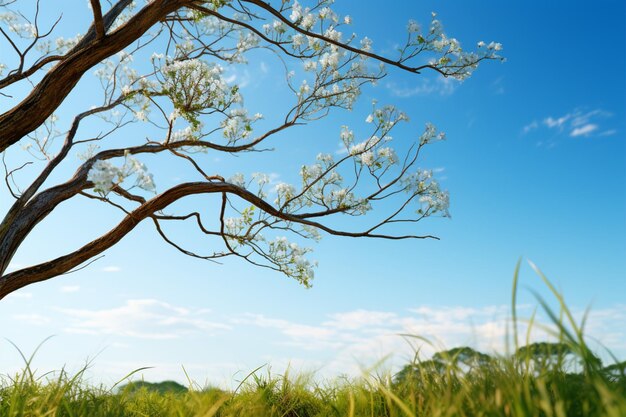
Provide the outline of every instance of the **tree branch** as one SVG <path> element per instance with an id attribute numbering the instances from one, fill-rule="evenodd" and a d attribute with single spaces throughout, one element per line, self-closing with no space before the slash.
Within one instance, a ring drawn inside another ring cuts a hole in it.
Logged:
<path id="1" fill-rule="evenodd" d="M 143 220 L 164 209 L 171 204 L 187 196 L 202 194 L 225 193 L 236 195 L 254 205 L 268 214 L 282 220 L 315 227 L 333 235 L 352 237 L 365 237 L 391 239 L 437 238 L 433 236 L 423 236 L 409 235 L 397 236 L 377 234 L 372 234 L 368 232 L 349 232 L 337 230 L 326 226 L 319 223 L 304 219 L 299 216 L 281 212 L 260 197 L 241 187 L 225 182 L 191 182 L 178 185 L 147 201 L 131 212 L 116 226 L 108 232 L 77 250 L 73 252 L 50 261 L 9 273 L 0 278 L 0 300 L 8 294 L 30 284 L 43 281 L 67 272 L 105 251 L 117 243 L 137 226 Z"/>
<path id="2" fill-rule="evenodd" d="M 95 27 L 91 36 L 91 29 L 77 46 L 73 49 L 56 65 L 51 69 L 25 99 L 15 107 L 0 116 L 0 153 L 42 124 L 54 111 L 74 88 L 84 73 L 103 60 L 122 50 L 143 35 L 148 29 L 161 20 L 168 14 L 187 4 L 191 0 L 155 0 L 148 4 L 120 28 L 104 38 L 96 44 L 89 44 L 95 37 Z M 113 11 L 122 12 L 114 8 L 104 18 L 106 27 L 108 23 L 112 24 L 117 16 Z M 127 5 L 130 0 L 121 0 L 118 4 Z"/>
<path id="3" fill-rule="evenodd" d="M 90 0 L 91 5 L 94 16 L 94 23 L 96 34 L 96 39 L 99 40 L 105 36 L 105 32 L 102 14 L 101 6 L 99 0 Z"/>
<path id="4" fill-rule="evenodd" d="M 265 10 L 289 27 L 307 36 L 322 40 L 330 44 L 334 45 L 351 52 L 369 57 L 379 61 L 412 73 L 419 74 L 421 70 L 428 68 L 434 70 L 447 77 L 448 75 L 440 69 L 433 65 L 427 64 L 415 67 L 404 65 L 401 60 L 393 60 L 377 54 L 359 49 L 344 43 L 331 39 L 330 38 L 320 34 L 306 30 L 293 23 L 274 8 L 264 1 L 258 0 L 241 0 L 244 2 L 253 4 Z"/>

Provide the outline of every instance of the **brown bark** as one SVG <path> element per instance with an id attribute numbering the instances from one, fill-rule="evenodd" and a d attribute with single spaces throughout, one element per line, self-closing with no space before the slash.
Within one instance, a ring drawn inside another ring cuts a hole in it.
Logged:
<path id="1" fill-rule="evenodd" d="M 248 190 L 226 182 L 192 182 L 178 185 L 147 201 L 131 212 L 116 226 L 108 232 L 77 250 L 73 252 L 50 261 L 16 271 L 0 277 L 0 300 L 8 294 L 30 284 L 46 280 L 68 272 L 105 251 L 116 244 L 142 221 L 180 199 L 190 195 L 203 194 L 226 193 L 236 195 L 252 204 L 270 215 L 286 221 L 312 226 L 333 235 L 348 237 L 366 237 L 392 239 L 434 238 L 434 236 L 417 236 L 413 235 L 401 236 L 380 235 L 367 232 L 349 232 L 336 230 L 319 223 L 306 219 L 306 215 L 295 215 L 280 211 L 266 201 Z M 48 214 L 44 213 L 41 218 Z"/>

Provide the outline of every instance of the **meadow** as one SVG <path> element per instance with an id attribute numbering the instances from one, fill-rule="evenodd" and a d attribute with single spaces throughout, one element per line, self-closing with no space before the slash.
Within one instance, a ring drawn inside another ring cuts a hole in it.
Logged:
<path id="1" fill-rule="evenodd" d="M 577 323 L 561 296 L 546 278 L 541 276 L 561 307 L 558 311 L 552 310 L 544 300 L 538 297 L 538 301 L 552 322 L 554 341 L 530 343 L 528 333 L 524 343 L 518 343 L 516 308 L 517 273 L 513 285 L 513 325 L 512 334 L 513 354 L 490 356 L 465 346 L 437 353 L 428 360 L 420 360 L 419 355 L 397 373 L 372 371 L 357 378 L 340 377 L 330 381 L 320 381 L 311 374 L 289 374 L 273 375 L 265 368 L 251 371 L 236 388 L 231 390 L 199 386 L 189 380 L 188 388 L 171 381 L 154 384 L 141 381 L 129 382 L 140 369 L 132 372 L 111 387 L 91 386 L 84 381 L 85 369 L 71 376 L 63 370 L 38 376 L 31 366 L 33 358 L 24 356 L 25 368 L 17 375 L 4 375 L 0 381 L 0 417 L 84 416 L 105 417 L 130 416 L 177 416 L 220 417 L 241 416 L 312 417 L 316 416 L 387 417 L 449 416 L 470 417 L 504 416 L 511 417 L 572 417 L 595 416 L 626 417 L 626 364 L 613 357 L 612 364 L 605 365 L 588 346 L 583 335 L 584 323 Z"/>

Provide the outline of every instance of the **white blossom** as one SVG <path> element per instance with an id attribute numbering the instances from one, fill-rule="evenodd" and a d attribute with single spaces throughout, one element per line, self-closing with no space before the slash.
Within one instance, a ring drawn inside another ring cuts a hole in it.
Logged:
<path id="1" fill-rule="evenodd" d="M 241 173 L 237 173 L 227 179 L 227 182 L 240 187 L 245 187 L 245 179 L 243 174 Z"/>
<path id="2" fill-rule="evenodd" d="M 292 36 L 292 43 L 295 49 L 305 44 L 306 39 L 304 35 L 300 34 L 296 34 Z"/>
<path id="3" fill-rule="evenodd" d="M 302 8 L 298 2 L 299 1 L 294 1 L 293 5 L 292 6 L 292 11 L 290 15 L 290 20 L 295 23 L 301 19 L 302 17 Z"/>
<path id="4" fill-rule="evenodd" d="M 367 166 L 372 166 L 375 160 L 374 153 L 371 151 L 365 151 L 367 152 L 363 152 L 360 156 L 360 159 L 361 163 Z"/>
<path id="5" fill-rule="evenodd" d="M 123 183 L 125 179 L 131 176 L 135 176 L 135 186 L 148 191 L 155 191 L 155 186 L 152 174 L 148 173 L 145 165 L 133 157 L 126 155 L 123 167 L 115 167 L 110 161 L 104 160 L 97 160 L 92 166 L 86 178 L 94 184 L 94 190 L 100 194 L 105 195 L 114 187 Z"/>
<path id="6" fill-rule="evenodd" d="M 274 202 L 277 206 L 280 206 L 292 199 L 295 195 L 295 187 L 290 184 L 282 182 L 276 185 L 275 189 L 277 197 Z"/>
<path id="7" fill-rule="evenodd" d="M 147 121 L 147 116 L 145 111 L 141 110 L 135 112 L 135 118 L 140 121 L 144 122 Z"/>
<path id="8" fill-rule="evenodd" d="M 304 67 L 305 71 L 315 71 L 317 68 L 317 61 L 308 60 L 310 61 L 304 61 Z"/>
<path id="9" fill-rule="evenodd" d="M 284 23 L 278 20 L 274 20 L 272 25 L 272 29 L 277 33 L 281 34 L 286 32 L 286 29 Z"/>
<path id="10" fill-rule="evenodd" d="M 372 45 L 372 40 L 366 37 L 361 40 L 361 48 L 362 50 L 367 52 L 371 51 Z"/>
<path id="11" fill-rule="evenodd" d="M 304 29 L 309 30 L 313 27 L 316 22 L 316 18 L 313 14 L 309 13 L 307 13 L 303 18 L 301 22 L 301 25 Z"/>

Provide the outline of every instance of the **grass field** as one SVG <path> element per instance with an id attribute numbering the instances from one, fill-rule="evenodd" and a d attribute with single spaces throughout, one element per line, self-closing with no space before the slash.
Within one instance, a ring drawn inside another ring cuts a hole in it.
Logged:
<path id="1" fill-rule="evenodd" d="M 397 374 L 372 374 L 353 379 L 344 378 L 320 383 L 311 375 L 271 375 L 265 370 L 252 371 L 237 388 L 231 391 L 196 386 L 191 382 L 187 388 L 171 382 L 152 384 L 140 382 L 128 383 L 126 377 L 114 387 L 93 387 L 83 383 L 84 370 L 74 375 L 62 371 L 46 375 L 35 375 L 30 368 L 31 359 L 25 358 L 25 369 L 17 375 L 1 377 L 0 386 L 0 417 L 42 416 L 243 416 L 309 417 L 316 416 L 430 416 L 486 417 L 491 416 L 581 417 L 586 416 L 626 417 L 626 363 L 613 358 L 615 363 L 607 366 L 588 348 L 583 336 L 582 325 L 577 324 L 562 298 L 547 279 L 541 276 L 560 304 L 560 311 L 554 312 L 542 298 L 537 299 L 554 326 L 554 342 L 518 343 L 517 324 L 515 309 L 517 273 L 513 291 L 513 353 L 505 356 L 490 356 L 466 347 L 457 348 L 435 354 L 431 359 L 408 364 Z"/>
<path id="2" fill-rule="evenodd" d="M 137 387 L 134 383 L 119 389 L 84 386 L 80 374 L 72 376 L 62 373 L 53 380 L 39 379 L 25 371 L 13 378 L 5 378 L 0 391 L 0 415 L 9 417 L 26 416 L 285 416 L 552 416 L 560 417 L 587 416 L 626 417 L 626 379 L 623 368 L 614 373 L 604 372 L 591 363 L 580 373 L 567 373 L 557 361 L 544 366 L 526 366 L 523 361 L 499 358 L 487 365 L 467 370 L 450 362 L 445 368 L 436 369 L 430 364 L 412 364 L 402 379 L 388 375 L 363 377 L 357 380 L 339 380 L 323 384 L 313 382 L 312 378 L 301 375 L 273 376 L 255 373 L 235 391 L 229 392 L 214 388 L 182 390 L 153 389 L 150 385 Z"/>

